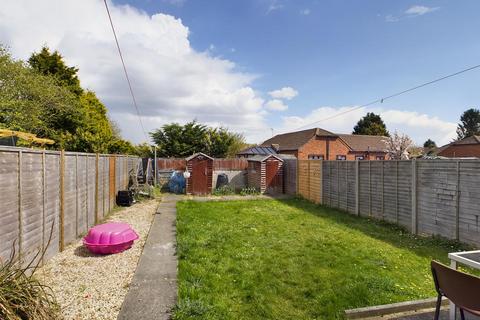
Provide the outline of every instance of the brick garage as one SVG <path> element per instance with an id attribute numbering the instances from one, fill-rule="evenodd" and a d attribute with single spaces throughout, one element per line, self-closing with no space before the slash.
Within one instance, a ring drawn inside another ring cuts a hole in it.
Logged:
<path id="1" fill-rule="evenodd" d="M 355 135 L 349 134 L 336 134 L 320 128 L 316 128 L 306 130 L 278 135 L 267 140 L 262 145 L 262 147 L 274 146 L 278 154 L 288 154 L 293 155 L 300 160 L 314 159 L 333 160 L 382 160 L 387 159 L 386 145 L 385 140 L 388 138 L 380 136 Z"/>
<path id="2" fill-rule="evenodd" d="M 283 160 L 275 155 L 267 155 L 265 156 L 259 155 L 248 158 L 248 168 L 247 179 L 249 187 L 254 187 L 262 193 L 277 194 L 284 192 L 283 187 Z"/>
<path id="3" fill-rule="evenodd" d="M 201 153 L 197 153 L 187 158 L 186 159 L 186 167 L 188 172 L 190 172 L 190 177 L 186 179 L 186 194 L 201 195 L 210 194 L 212 190 L 213 176 L 213 163 L 214 159 L 206 154 Z"/>

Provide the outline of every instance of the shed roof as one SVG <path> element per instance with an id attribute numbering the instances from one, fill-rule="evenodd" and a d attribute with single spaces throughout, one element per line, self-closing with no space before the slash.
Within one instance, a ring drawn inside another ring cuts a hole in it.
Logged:
<path id="1" fill-rule="evenodd" d="M 276 155 L 271 154 L 269 155 L 256 155 L 252 157 L 248 158 L 247 157 L 247 161 L 263 162 L 264 161 L 271 157 L 273 157 L 282 162 L 283 162 L 283 159 L 282 159 Z"/>
<path id="2" fill-rule="evenodd" d="M 212 160 L 214 160 L 213 158 L 201 152 L 197 153 L 196 153 L 186 158 L 186 161 L 189 161 L 199 156 L 203 156 Z"/>

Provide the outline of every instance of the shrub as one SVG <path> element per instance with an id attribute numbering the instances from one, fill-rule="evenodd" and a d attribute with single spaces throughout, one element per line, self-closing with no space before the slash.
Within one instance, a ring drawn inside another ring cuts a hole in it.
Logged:
<path id="1" fill-rule="evenodd" d="M 40 320 L 61 319 L 59 306 L 56 302 L 53 292 L 49 287 L 43 284 L 33 276 L 43 258 L 46 249 L 37 253 L 24 268 L 23 262 L 18 255 L 15 254 L 15 243 L 9 260 L 0 265 L 0 319 L 11 320 L 24 320 L 31 319 Z"/>
<path id="2" fill-rule="evenodd" d="M 235 191 L 230 186 L 226 185 L 225 185 L 221 187 L 216 189 L 212 192 L 212 194 L 218 196 L 231 195 L 235 194 Z"/>
<path id="3" fill-rule="evenodd" d="M 258 195 L 261 193 L 254 187 L 243 187 L 240 193 L 242 196 L 253 195 Z"/>

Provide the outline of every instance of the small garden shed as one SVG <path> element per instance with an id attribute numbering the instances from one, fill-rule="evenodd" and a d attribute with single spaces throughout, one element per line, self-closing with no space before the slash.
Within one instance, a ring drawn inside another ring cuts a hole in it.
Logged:
<path id="1" fill-rule="evenodd" d="M 186 180 L 186 193 L 196 195 L 203 195 L 211 193 L 212 189 L 213 165 L 213 158 L 205 154 L 201 153 L 197 153 L 187 158 L 186 159 L 186 167 L 190 175 Z"/>
<path id="2" fill-rule="evenodd" d="M 275 155 L 271 154 L 269 155 L 258 155 L 248 158 L 247 178 L 249 187 L 254 187 L 262 193 L 276 194 L 283 193 L 283 160 Z"/>

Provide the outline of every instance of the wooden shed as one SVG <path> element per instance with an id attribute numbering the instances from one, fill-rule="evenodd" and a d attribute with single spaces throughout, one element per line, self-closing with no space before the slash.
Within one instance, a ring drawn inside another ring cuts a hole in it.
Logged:
<path id="1" fill-rule="evenodd" d="M 262 193 L 277 194 L 284 193 L 283 186 L 283 160 L 275 155 L 272 154 L 268 155 L 258 155 L 248 158 L 247 180 L 249 187 L 254 187 Z"/>
<path id="2" fill-rule="evenodd" d="M 214 159 L 206 154 L 201 153 L 197 153 L 187 158 L 186 159 L 186 167 L 188 172 L 190 172 L 190 177 L 186 179 L 186 193 L 196 195 L 203 195 L 211 193 L 212 189 L 213 173 L 213 163 Z"/>

